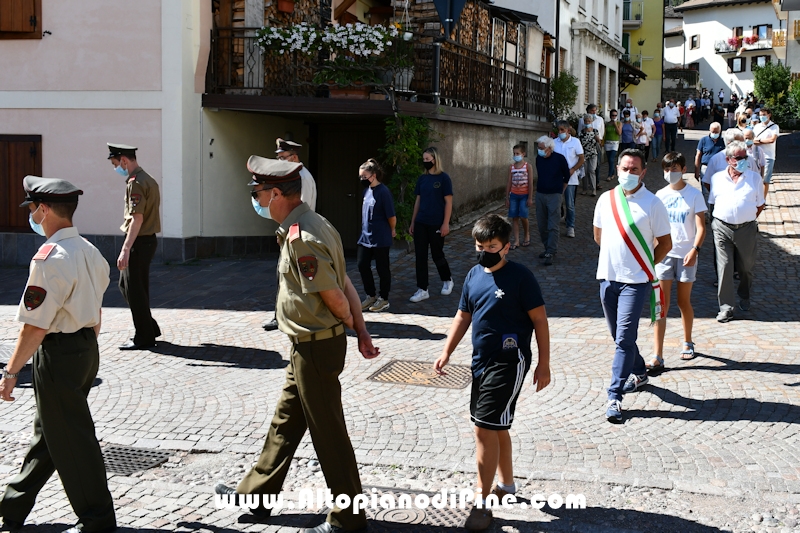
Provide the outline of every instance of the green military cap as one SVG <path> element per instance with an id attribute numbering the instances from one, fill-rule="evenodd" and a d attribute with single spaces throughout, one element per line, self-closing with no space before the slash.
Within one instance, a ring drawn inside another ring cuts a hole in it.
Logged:
<path id="1" fill-rule="evenodd" d="M 276 153 L 280 153 L 286 151 L 295 151 L 303 146 L 302 145 L 293 141 L 287 141 L 280 138 L 276 139 L 277 148 Z"/>
<path id="2" fill-rule="evenodd" d="M 118 158 L 122 156 L 135 157 L 135 152 L 139 148 L 123 144 L 113 143 L 107 143 L 109 151 L 109 155 L 107 159 Z"/>
<path id="3" fill-rule="evenodd" d="M 65 203 L 78 201 L 78 197 L 84 193 L 79 189 L 69 182 L 62 179 L 46 178 L 29 175 L 23 179 L 23 185 L 26 195 L 25 201 L 19 207 L 24 207 L 34 202 Z"/>
<path id="4" fill-rule="evenodd" d="M 251 182 L 247 183 L 250 187 L 259 184 L 269 184 L 274 185 L 300 179 L 300 171 L 304 166 L 300 163 L 265 158 L 260 156 L 252 155 L 247 162 L 247 168 L 253 175 Z"/>

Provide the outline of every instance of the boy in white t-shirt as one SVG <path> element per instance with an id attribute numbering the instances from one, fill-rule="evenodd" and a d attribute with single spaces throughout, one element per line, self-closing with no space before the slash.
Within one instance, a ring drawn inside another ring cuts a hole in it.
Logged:
<path id="1" fill-rule="evenodd" d="M 689 360 L 695 356 L 692 332 L 694 314 L 690 299 L 693 283 L 696 278 L 697 262 L 700 249 L 705 237 L 705 213 L 707 209 L 701 192 L 685 182 L 682 175 L 687 172 L 685 157 L 679 152 L 669 152 L 663 157 L 662 164 L 664 179 L 670 184 L 656 192 L 656 197 L 660 199 L 666 208 L 669 215 L 671 229 L 672 249 L 662 261 L 655 266 L 657 275 L 665 300 L 665 307 L 668 312 L 673 280 L 677 280 L 677 299 L 683 325 L 684 341 L 680 359 Z M 654 344 L 654 357 L 647 366 L 650 373 L 664 371 L 663 349 L 666 326 L 666 318 L 655 321 Z"/>

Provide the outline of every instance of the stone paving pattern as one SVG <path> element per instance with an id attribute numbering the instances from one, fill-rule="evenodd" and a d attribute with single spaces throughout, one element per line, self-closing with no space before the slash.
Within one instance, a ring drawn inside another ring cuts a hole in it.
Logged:
<path id="1" fill-rule="evenodd" d="M 682 491 L 719 499 L 723 507 L 738 498 L 760 498 L 800 504 L 800 314 L 796 295 L 800 289 L 800 181 L 796 173 L 800 135 L 782 137 L 778 167 L 766 210 L 759 219 L 760 237 L 752 310 L 727 324 L 717 324 L 711 237 L 703 248 L 693 298 L 696 315 L 694 337 L 700 355 L 693 361 L 680 361 L 681 327 L 673 297 L 665 350 L 668 369 L 641 392 L 625 397 L 625 425 L 610 425 L 603 416 L 613 348 L 602 314 L 595 275 L 597 254 L 591 223 L 595 198 L 578 195 L 576 239 L 566 239 L 563 227 L 555 264 L 546 268 L 537 257 L 541 249 L 532 213 L 533 246 L 513 251 L 511 257 L 532 269 L 542 287 L 550 319 L 552 385 L 536 395 L 528 380 L 520 399 L 512 431 L 515 471 L 522 481 L 556 484 L 564 488 L 614 485 L 673 494 Z M 121 352 L 116 349 L 132 335 L 131 317 L 116 287 L 116 273 L 105 298 L 100 371 L 90 401 L 100 442 L 177 451 L 168 465 L 137 477 L 109 474 L 121 524 L 134 530 L 264 531 L 265 525 L 235 523 L 236 511 L 214 510 L 210 490 L 217 478 L 236 482 L 260 451 L 283 379 L 289 342 L 281 332 L 265 333 L 260 326 L 270 317 L 274 293 L 274 262 L 229 259 L 154 266 L 151 281 L 154 311 L 164 335 L 153 352 Z M 450 236 L 445 250 L 455 276 L 453 295 L 439 296 L 441 286 L 431 262 L 431 299 L 414 305 L 406 300 L 415 291 L 414 256 L 405 255 L 394 262 L 390 312 L 367 315 L 368 326 L 383 354 L 370 362 L 358 356 L 354 336 L 349 339 L 350 356 L 341 378 L 346 419 L 366 484 L 380 482 L 368 473 L 401 467 L 427 472 L 457 472 L 468 487 L 475 471 L 473 431 L 468 416 L 469 391 L 369 382 L 366 378 L 392 359 L 432 362 L 438 356 L 457 305 L 462 282 L 475 260 L 468 222 Z M 13 403 L 2 405 L 0 483 L 17 472 L 28 443 L 35 405 L 29 374 L 25 374 Z M 13 347 L 19 326 L 13 318 L 28 273 L 23 268 L 0 269 L 0 359 L 5 360 Z M 70 524 L 75 519 L 55 475 L 42 492 L 29 522 Z M 519 530 L 570 530 L 571 517 L 553 526 L 545 513 L 508 516 L 504 526 Z M 288 514 L 268 531 L 292 531 L 320 517 Z M 643 319 L 638 342 L 644 356 L 652 353 L 652 331 Z M 471 350 L 468 334 L 453 356 L 452 363 L 469 365 Z M 680 146 L 690 160 L 702 132 L 689 131 Z M 297 451 L 296 464 L 315 460 L 308 434 Z M 646 182 L 653 192 L 664 185 L 659 165 L 651 165 Z M 169 475 L 200 464 L 195 481 Z M 689 521 L 663 530 L 688 531 L 697 524 Z M 360 289 L 360 278 L 351 261 L 350 277 Z M 318 469 L 308 479 L 322 483 Z M 628 531 L 624 526 L 609 526 L 608 531 Z M 436 492 L 442 485 L 423 487 Z"/>

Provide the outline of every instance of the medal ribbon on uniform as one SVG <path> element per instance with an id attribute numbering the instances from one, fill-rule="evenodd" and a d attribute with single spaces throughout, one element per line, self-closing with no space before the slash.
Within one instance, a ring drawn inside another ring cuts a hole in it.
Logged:
<path id="1" fill-rule="evenodd" d="M 654 259 L 647 243 L 633 220 L 629 205 L 622 186 L 618 185 L 611 197 L 611 206 L 615 221 L 622 237 L 632 254 L 647 276 L 653 290 L 650 296 L 651 324 L 657 320 L 665 317 L 665 306 L 664 295 L 659 282 L 655 274 L 655 266 Z M 624 213 L 628 227 L 636 238 L 636 245 L 632 240 L 620 215 L 620 210 Z M 645 254 L 648 261 L 643 260 Z"/>

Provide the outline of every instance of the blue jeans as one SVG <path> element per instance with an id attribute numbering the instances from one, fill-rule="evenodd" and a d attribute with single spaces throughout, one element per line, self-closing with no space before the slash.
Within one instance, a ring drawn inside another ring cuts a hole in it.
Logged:
<path id="1" fill-rule="evenodd" d="M 606 151 L 608 163 L 608 172 L 607 177 L 616 177 L 616 172 L 617 156 L 618 150 L 612 150 L 610 151 Z"/>
<path id="2" fill-rule="evenodd" d="M 540 237 L 546 253 L 555 254 L 558 246 L 561 199 L 561 194 L 556 193 L 550 194 L 546 194 L 537 192 L 535 197 L 536 215 L 537 223 Z"/>
<path id="3" fill-rule="evenodd" d="M 646 373 L 645 361 L 640 354 L 637 344 L 639 319 L 642 313 L 643 307 L 648 300 L 651 288 L 650 283 L 628 284 L 605 280 L 600 283 L 600 298 L 607 324 L 616 346 L 612 367 L 611 383 L 608 389 L 608 400 L 622 400 L 624 384 L 630 374 L 641 375 Z"/>
<path id="4" fill-rule="evenodd" d="M 575 199 L 578 185 L 568 185 L 565 190 L 564 194 L 566 205 L 566 226 L 569 228 L 574 228 L 575 222 Z"/>
<path id="5" fill-rule="evenodd" d="M 766 158 L 766 163 L 764 168 L 764 172 L 763 183 L 768 184 L 772 183 L 771 182 L 775 163 L 775 159 Z"/>
<path id="6" fill-rule="evenodd" d="M 651 142 L 651 150 L 653 159 L 658 159 L 660 151 L 661 143 L 664 135 L 654 135 L 653 139 Z"/>
<path id="7" fill-rule="evenodd" d="M 528 194 L 521 195 L 513 193 L 509 193 L 509 205 L 508 218 L 512 219 L 515 218 L 523 218 L 527 219 L 529 215 L 527 203 L 528 198 Z"/>

